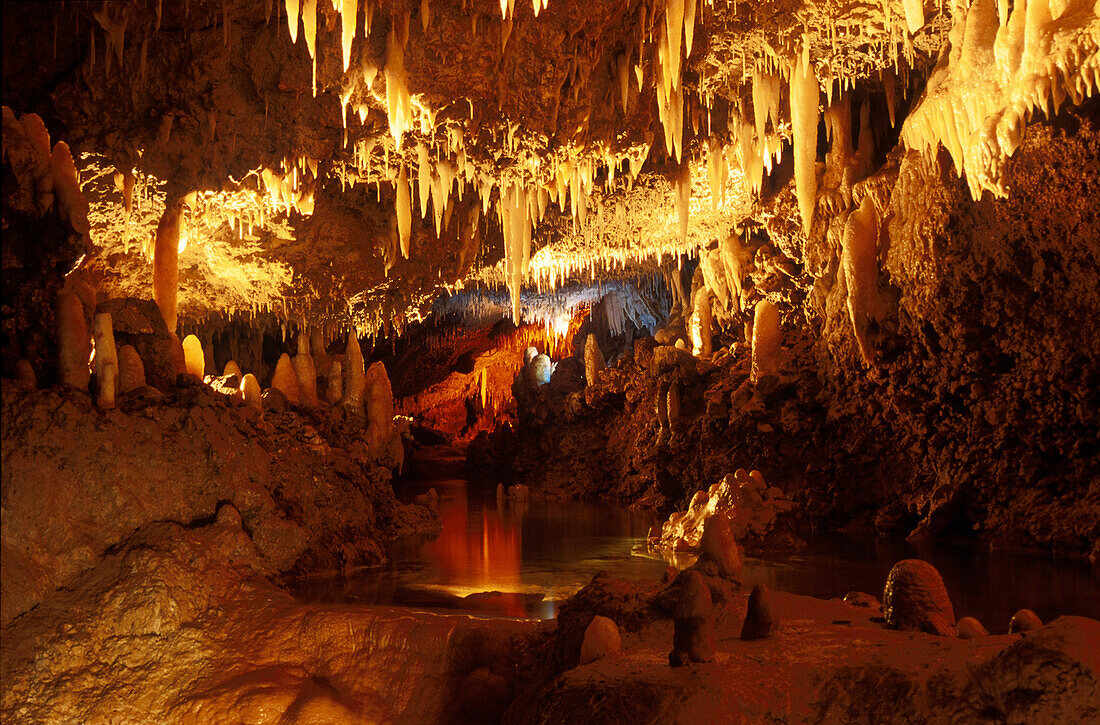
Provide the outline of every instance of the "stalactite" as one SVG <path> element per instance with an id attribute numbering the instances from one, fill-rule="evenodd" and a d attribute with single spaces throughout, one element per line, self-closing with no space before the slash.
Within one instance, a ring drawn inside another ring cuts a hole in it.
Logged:
<path id="1" fill-rule="evenodd" d="M 816 158 L 819 90 L 818 83 L 810 63 L 808 38 L 804 38 L 802 52 L 795 62 L 791 73 L 790 90 L 790 105 L 794 143 L 794 172 L 798 205 L 802 220 L 804 233 L 808 236 L 811 228 L 816 197 Z"/>

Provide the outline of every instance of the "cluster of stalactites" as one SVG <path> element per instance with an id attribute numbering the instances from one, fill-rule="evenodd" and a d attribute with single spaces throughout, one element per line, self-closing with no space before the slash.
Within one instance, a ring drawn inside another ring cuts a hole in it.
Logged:
<path id="1" fill-rule="evenodd" d="M 1008 193 L 1001 180 L 1004 164 L 1022 142 L 1028 119 L 1037 107 L 1050 118 L 1066 99 L 1077 105 L 1100 89 L 1100 20 L 1092 0 L 1036 0 L 1015 3 L 1010 13 L 1007 2 L 975 0 L 966 11 L 957 13 L 950 35 L 951 53 L 931 74 L 923 97 L 903 125 L 901 139 L 907 147 L 934 154 L 941 144 L 948 150 L 960 175 L 966 176 L 973 198 L 979 198 L 985 189 L 1000 197 Z"/>

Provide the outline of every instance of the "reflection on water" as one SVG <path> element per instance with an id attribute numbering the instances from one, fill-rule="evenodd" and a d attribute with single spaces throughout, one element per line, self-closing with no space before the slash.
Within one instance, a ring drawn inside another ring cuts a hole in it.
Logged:
<path id="1" fill-rule="evenodd" d="M 301 599 L 458 610 L 505 617 L 554 617 L 557 602 L 571 595 L 603 569 L 627 578 L 660 578 L 667 565 L 664 561 L 631 554 L 635 548 L 644 549 L 644 539 L 654 517 L 617 508 L 572 502 L 545 502 L 495 498 L 495 492 L 474 490 L 462 479 L 430 482 L 439 494 L 438 508 L 444 527 L 436 540 L 417 539 L 400 542 L 391 549 L 391 564 L 385 569 L 361 570 L 345 578 L 312 578 L 292 585 Z M 840 597 L 850 591 L 864 591 L 880 598 L 887 573 L 897 560 L 914 557 L 928 560 L 941 571 L 958 616 L 977 616 L 991 632 L 1004 632 L 1011 615 L 1020 608 L 1032 608 L 1045 621 L 1066 613 L 1100 618 L 1100 581 L 1089 563 L 990 553 L 974 548 L 914 547 L 903 542 L 835 536 L 813 538 L 806 554 L 745 559 L 743 578 L 747 589 L 760 582 L 772 589 L 827 598 Z"/>
<path id="2" fill-rule="evenodd" d="M 397 543 L 390 551 L 390 565 L 383 569 L 360 570 L 345 578 L 314 578 L 291 585 L 300 599 L 319 601 L 337 601 L 452 609 L 509 617 L 554 617 L 557 602 L 576 592 L 601 571 L 607 570 L 624 577 L 659 578 L 667 566 L 664 562 L 632 555 L 631 550 L 643 541 L 655 517 L 613 507 L 571 502 L 547 502 L 513 498 L 497 499 L 495 492 L 472 489 L 464 479 L 430 482 L 439 494 L 438 510 L 444 527 L 437 539 L 413 538 Z"/>

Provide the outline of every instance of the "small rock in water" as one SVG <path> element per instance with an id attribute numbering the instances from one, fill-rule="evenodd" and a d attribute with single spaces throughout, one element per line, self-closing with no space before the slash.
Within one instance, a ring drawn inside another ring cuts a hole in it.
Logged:
<path id="1" fill-rule="evenodd" d="M 1020 633 L 1041 628 L 1043 624 L 1040 618 L 1030 609 L 1021 609 L 1015 613 L 1011 619 L 1009 627 L 1009 633 Z"/>
<path id="2" fill-rule="evenodd" d="M 939 572 L 931 565 L 918 559 L 908 559 L 896 563 L 888 575 L 883 598 L 883 610 L 887 626 L 905 631 L 920 631 L 940 636 L 955 636 L 955 619 L 951 602 Z"/>
<path id="3" fill-rule="evenodd" d="M 767 588 L 761 585 L 755 585 L 749 596 L 747 611 L 740 636 L 744 640 L 754 640 L 768 637 L 775 633 L 778 627 L 778 623 L 772 614 Z"/>
<path id="4" fill-rule="evenodd" d="M 619 631 L 614 621 L 606 617 L 597 615 L 586 628 L 580 654 L 580 666 L 605 657 L 614 657 L 619 655 L 621 650 L 621 640 Z"/>
<path id="5" fill-rule="evenodd" d="M 679 589 L 673 609 L 674 627 L 673 649 L 669 655 L 670 666 L 675 667 L 693 663 L 712 662 L 715 657 L 715 638 L 713 605 L 710 592 L 701 574 L 696 571 L 685 571 L 675 586 Z"/>
<path id="6" fill-rule="evenodd" d="M 975 617 L 964 617 L 958 621 L 956 628 L 958 638 L 963 639 L 975 639 L 988 636 L 989 634 L 985 627 Z"/>

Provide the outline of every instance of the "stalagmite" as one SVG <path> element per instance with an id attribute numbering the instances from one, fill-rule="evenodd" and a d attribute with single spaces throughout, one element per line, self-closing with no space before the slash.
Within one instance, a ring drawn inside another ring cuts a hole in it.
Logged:
<path id="1" fill-rule="evenodd" d="M 605 359 L 594 334 L 589 334 L 585 341 L 584 356 L 586 381 L 589 386 L 595 385 L 598 381 L 598 373 L 605 368 Z"/>
<path id="2" fill-rule="evenodd" d="M 314 326 L 311 330 L 309 337 L 309 346 L 317 375 L 327 377 L 333 362 L 331 358 L 327 353 L 322 333 L 320 327 Z"/>
<path id="3" fill-rule="evenodd" d="M 867 336 L 868 321 L 876 315 L 878 265 L 877 256 L 878 221 L 871 196 L 866 195 L 858 208 L 849 215 L 844 228 L 840 266 L 844 285 L 847 290 L 847 306 L 860 353 L 865 364 L 872 365 L 873 355 Z"/>
<path id="4" fill-rule="evenodd" d="M 755 385 L 765 376 L 778 374 L 781 357 L 780 343 L 781 339 L 779 310 L 771 301 L 765 299 L 759 301 L 755 306 L 752 339 L 752 380 Z"/>
<path id="5" fill-rule="evenodd" d="M 187 335 L 182 342 L 185 364 L 186 375 L 202 380 L 204 376 L 205 368 L 205 362 L 203 350 L 201 342 L 195 335 Z"/>
<path id="6" fill-rule="evenodd" d="M 97 404 L 100 408 L 109 409 L 115 406 L 116 395 L 119 387 L 119 360 L 116 349 L 111 315 L 107 313 L 100 313 L 95 315 L 93 328 L 93 337 L 95 344 L 95 371 L 98 389 Z"/>
<path id="7" fill-rule="evenodd" d="M 298 351 L 293 360 L 293 365 L 300 389 L 301 402 L 306 405 L 315 406 L 319 404 L 316 381 L 316 372 L 312 356 L 310 355 L 308 337 L 305 331 L 301 331 L 298 337 Z"/>
<path id="8" fill-rule="evenodd" d="M 292 405 L 299 405 L 302 401 L 300 385 L 289 355 L 283 353 L 278 359 L 270 387 L 278 390 L 283 393 Z"/>
<path id="9" fill-rule="evenodd" d="M 212 376 L 217 374 L 216 365 L 214 359 L 214 353 L 212 340 L 208 340 L 203 347 L 204 369 L 204 377 L 208 375 Z"/>
<path id="10" fill-rule="evenodd" d="M 671 384 L 668 390 L 666 398 L 666 415 L 668 422 L 669 428 L 677 428 L 680 419 L 681 403 L 681 397 L 680 384 L 676 382 Z"/>
<path id="11" fill-rule="evenodd" d="M 180 215 L 182 200 L 177 200 L 168 204 L 156 230 L 153 260 L 153 296 L 170 331 L 175 331 L 177 322 L 178 268 L 178 262 L 180 231 Z"/>
<path id="12" fill-rule="evenodd" d="M 243 377 L 240 369 L 237 363 L 233 360 L 229 360 L 226 364 L 221 375 L 224 377 L 236 376 L 239 380 Z"/>
<path id="13" fill-rule="evenodd" d="M 712 332 L 711 328 L 713 321 L 711 306 L 711 292 L 705 287 L 701 287 L 697 292 L 694 298 L 694 312 L 692 316 L 691 331 L 693 346 L 693 352 L 694 356 L 709 357 L 712 353 Z"/>
<path id="14" fill-rule="evenodd" d="M 260 386 L 258 380 L 252 373 L 244 375 L 240 387 L 245 403 L 257 410 L 262 411 L 262 395 Z"/>
<path id="15" fill-rule="evenodd" d="M 345 380 L 342 404 L 349 412 L 357 416 L 363 416 L 364 397 L 366 384 L 364 362 L 356 334 L 354 330 L 349 331 L 345 354 Z"/>
<path id="16" fill-rule="evenodd" d="M 326 394 L 326 400 L 330 405 L 334 405 L 338 404 L 343 396 L 343 374 L 342 363 L 338 360 L 332 362 L 329 370 Z"/>
<path id="17" fill-rule="evenodd" d="M 168 351 L 168 355 L 172 368 L 172 381 L 174 384 L 179 375 L 187 374 L 186 359 L 181 342 L 175 332 L 169 330 Z"/>
<path id="18" fill-rule="evenodd" d="M 790 83 L 790 99 L 794 152 L 794 172 L 798 205 L 802 220 L 804 233 L 809 236 L 816 199 L 816 160 L 819 88 L 809 58 L 809 40 L 804 38 L 802 51 L 799 57 L 795 60 Z"/>
<path id="19" fill-rule="evenodd" d="M 55 306 L 55 318 L 58 353 L 58 374 L 60 382 L 63 386 L 84 390 L 88 388 L 90 380 L 89 360 L 91 355 L 91 340 L 87 327 L 83 307 L 76 293 L 70 289 L 63 288 L 58 291 Z"/>
<path id="20" fill-rule="evenodd" d="M 396 433 L 393 423 L 393 399 L 391 385 L 384 364 L 380 361 L 372 364 L 365 374 L 365 403 L 368 426 L 366 437 L 372 448 L 377 451 L 383 451 L 388 449 L 392 438 Z"/>

